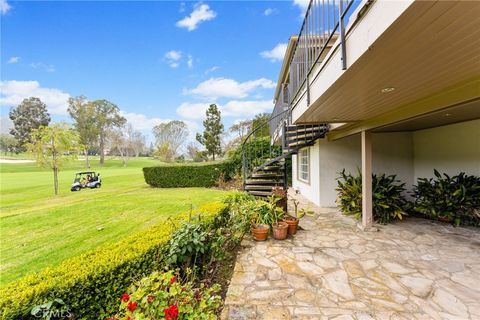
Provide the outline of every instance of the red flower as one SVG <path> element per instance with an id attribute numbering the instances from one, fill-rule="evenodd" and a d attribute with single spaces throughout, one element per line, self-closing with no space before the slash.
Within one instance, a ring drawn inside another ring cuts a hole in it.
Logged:
<path id="1" fill-rule="evenodd" d="M 132 312 L 136 309 L 137 305 L 137 302 L 129 302 L 127 306 L 128 310 Z"/>
<path id="2" fill-rule="evenodd" d="M 126 293 L 124 293 L 121 298 L 121 301 L 124 302 L 128 301 L 130 298 L 130 296 Z"/>
<path id="3" fill-rule="evenodd" d="M 182 287 L 181 290 L 183 292 L 184 292 L 188 289 L 186 287 Z"/>
<path id="4" fill-rule="evenodd" d="M 131 318 L 132 317 L 128 316 L 127 320 L 131 320 Z"/>
<path id="5" fill-rule="evenodd" d="M 170 284 L 171 284 L 175 283 L 176 279 L 176 276 L 172 276 L 170 280 Z"/>
<path id="6" fill-rule="evenodd" d="M 147 302 L 150 303 L 152 303 L 155 299 L 155 297 L 151 295 L 150 294 L 147 298 Z"/>
<path id="7" fill-rule="evenodd" d="M 178 315 L 179 315 L 179 311 L 177 306 L 175 305 L 171 305 L 171 306 L 164 310 L 166 320 L 170 320 L 177 319 Z"/>

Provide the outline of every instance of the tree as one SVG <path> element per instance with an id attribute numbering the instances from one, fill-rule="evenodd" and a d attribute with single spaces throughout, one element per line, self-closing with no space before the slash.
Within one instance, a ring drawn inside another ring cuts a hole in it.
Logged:
<path id="1" fill-rule="evenodd" d="M 95 109 L 93 104 L 89 104 L 85 96 L 80 96 L 68 99 L 68 106 L 67 110 L 74 121 L 74 126 L 79 134 L 80 142 L 83 147 L 84 154 L 86 162 L 86 167 L 90 169 L 90 165 L 88 155 L 89 149 L 96 144 L 99 136 L 99 128 L 97 127 Z"/>
<path id="2" fill-rule="evenodd" d="M 269 113 L 261 113 L 256 115 L 252 121 L 252 130 L 254 130 L 258 128 L 263 125 L 263 127 L 262 127 L 256 131 L 253 135 L 256 137 L 266 137 L 270 135 L 268 122 L 271 116 Z"/>
<path id="3" fill-rule="evenodd" d="M 234 140 L 237 142 L 242 143 L 245 138 L 246 138 L 247 134 L 251 131 L 253 122 L 252 120 L 242 120 L 240 121 L 235 123 L 228 129 L 232 133 L 236 133 L 238 137 Z"/>
<path id="4" fill-rule="evenodd" d="M 144 147 L 143 137 L 140 132 L 135 130 L 131 124 L 128 123 L 122 127 L 118 128 L 110 129 L 107 134 L 107 138 L 109 145 L 111 151 L 117 151 L 121 158 L 122 158 L 123 164 L 126 167 L 130 158 L 134 155 L 138 155 L 139 151 L 138 150 L 140 142 Z"/>
<path id="5" fill-rule="evenodd" d="M 117 105 L 109 101 L 104 99 L 100 100 L 96 100 L 89 103 L 94 108 L 95 124 L 98 131 L 99 144 L 100 158 L 100 163 L 103 167 L 105 156 L 105 152 L 106 136 L 109 129 L 118 128 L 122 126 L 126 123 L 126 119 L 120 114 L 120 110 Z"/>
<path id="6" fill-rule="evenodd" d="M 58 193 L 58 173 L 65 161 L 76 157 L 76 152 L 80 149 L 79 142 L 79 137 L 77 132 L 69 128 L 66 124 L 61 123 L 50 126 L 42 126 L 31 131 L 31 136 L 32 142 L 27 144 L 28 150 L 36 155 L 36 160 L 38 165 L 52 168 L 54 178 L 54 191 L 56 196 Z"/>
<path id="7" fill-rule="evenodd" d="M 12 121 L 14 127 L 10 130 L 10 134 L 14 136 L 18 143 L 18 151 L 25 151 L 25 145 L 32 142 L 31 135 L 31 131 L 40 127 L 41 126 L 48 126 L 51 119 L 47 111 L 47 107 L 39 98 L 33 97 L 25 99 L 15 108 L 9 112 L 9 117 Z"/>
<path id="8" fill-rule="evenodd" d="M 193 159 L 194 159 L 198 152 L 200 151 L 196 143 L 192 142 L 187 145 L 187 154 L 188 158 Z"/>
<path id="9" fill-rule="evenodd" d="M 182 121 L 175 120 L 167 123 L 163 123 L 158 125 L 153 128 L 153 132 L 156 139 L 156 144 L 157 148 L 156 153 L 162 159 L 168 162 L 172 161 L 178 154 L 179 149 L 183 146 L 188 136 L 188 128 L 186 124 Z"/>
<path id="10" fill-rule="evenodd" d="M 215 104 L 211 104 L 206 112 L 206 118 L 203 122 L 204 128 L 205 128 L 203 134 L 197 133 L 196 138 L 198 142 L 205 146 L 208 154 L 212 155 L 212 159 L 215 160 L 215 156 L 222 153 L 221 143 L 222 135 L 224 128 L 223 124 L 221 122 L 221 113 Z"/>
<path id="11" fill-rule="evenodd" d="M 146 142 L 145 136 L 139 131 L 135 130 L 132 132 L 131 141 L 131 146 L 133 150 L 135 157 L 138 157 L 141 153 L 145 151 L 146 146 Z"/>
<path id="12" fill-rule="evenodd" d="M 17 141 L 12 135 L 8 134 L 1 134 L 0 137 L 0 150 L 4 152 L 5 156 L 9 151 L 11 153 L 16 152 Z"/>

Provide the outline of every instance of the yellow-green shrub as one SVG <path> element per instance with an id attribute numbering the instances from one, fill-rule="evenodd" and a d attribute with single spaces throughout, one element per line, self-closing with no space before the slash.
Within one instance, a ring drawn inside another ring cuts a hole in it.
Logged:
<path id="1" fill-rule="evenodd" d="M 48 268 L 38 273 L 29 275 L 10 285 L 0 289 L 0 301 L 1 319 L 26 319 L 31 317 L 30 312 L 33 306 L 58 298 L 62 299 L 68 306 L 76 319 L 101 319 L 115 311 L 115 307 L 121 294 L 130 286 L 132 282 L 154 271 L 162 269 L 164 265 L 164 253 L 172 234 L 182 222 L 193 216 L 201 217 L 192 221 L 212 222 L 227 209 L 227 205 L 221 202 L 215 202 L 206 205 L 193 212 L 184 213 L 171 220 L 129 237 L 114 244 L 107 245 L 67 260 L 57 266 Z"/>

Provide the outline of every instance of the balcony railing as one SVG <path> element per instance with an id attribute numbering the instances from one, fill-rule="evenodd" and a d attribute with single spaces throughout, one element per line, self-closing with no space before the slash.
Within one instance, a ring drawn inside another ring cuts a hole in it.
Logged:
<path id="1" fill-rule="evenodd" d="M 273 112 L 271 116 L 271 120 L 269 124 L 270 128 L 270 137 L 275 140 L 278 135 L 277 131 L 280 127 L 280 125 L 284 120 L 287 115 L 286 110 L 287 112 L 289 104 L 288 85 L 283 83 L 274 107 Z M 283 113 L 283 117 L 279 115 Z"/>
<path id="2" fill-rule="evenodd" d="M 342 69 L 346 70 L 345 29 L 345 21 L 347 16 L 351 13 L 354 2 L 358 2 L 358 0 L 311 0 L 305 15 L 291 59 L 289 62 L 289 74 L 288 83 L 282 85 L 282 90 L 277 99 L 272 115 L 272 117 L 282 112 L 286 109 L 290 109 L 288 118 L 291 118 L 291 109 L 301 93 L 306 92 L 307 105 L 310 105 L 310 88 L 309 77 L 313 70 L 323 59 L 328 49 L 340 37 L 340 41 L 342 62 Z M 280 124 L 287 117 L 277 117 L 270 125 L 270 133 L 273 138 L 278 129 Z M 285 103 L 285 92 L 287 98 Z"/>
<path id="3" fill-rule="evenodd" d="M 293 53 L 290 63 L 289 80 L 290 103 L 294 102 L 302 90 L 307 90 L 307 104 L 310 105 L 309 80 L 309 76 L 313 69 L 319 61 L 328 46 L 335 40 L 336 36 L 340 37 L 340 41 L 342 56 L 342 68 L 346 70 L 345 35 L 345 17 L 355 0 L 311 0 L 307 10 L 305 16 Z"/>

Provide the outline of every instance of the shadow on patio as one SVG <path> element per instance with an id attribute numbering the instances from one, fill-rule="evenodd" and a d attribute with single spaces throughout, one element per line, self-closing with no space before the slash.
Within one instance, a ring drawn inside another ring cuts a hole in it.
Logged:
<path id="1" fill-rule="evenodd" d="M 303 218 L 300 224 L 302 228 L 295 237 L 282 241 L 271 239 L 265 242 L 253 242 L 249 236 L 243 243 L 244 247 L 239 254 L 227 296 L 222 319 L 450 319 L 480 319 L 480 229 L 454 228 L 448 225 L 415 218 L 385 226 L 376 226 L 378 231 L 363 232 L 357 228 L 356 221 L 333 210 L 323 210 L 310 204 L 300 196 L 294 195 L 304 205 L 316 210 L 316 216 Z"/>

